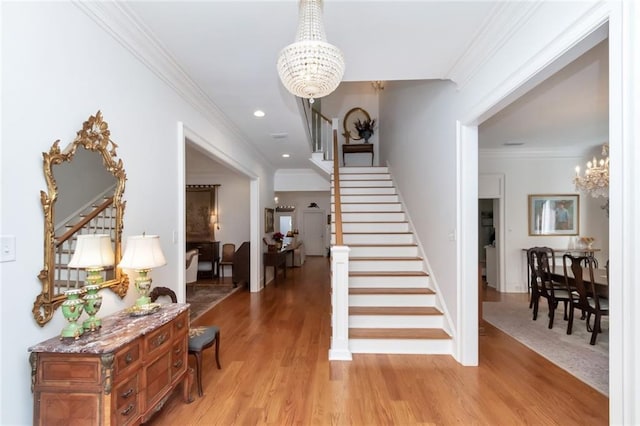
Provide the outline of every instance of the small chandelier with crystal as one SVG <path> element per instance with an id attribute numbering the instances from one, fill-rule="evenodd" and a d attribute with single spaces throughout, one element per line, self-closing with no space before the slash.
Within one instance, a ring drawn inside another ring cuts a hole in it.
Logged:
<path id="1" fill-rule="evenodd" d="M 277 68 L 281 81 L 288 91 L 299 97 L 308 98 L 312 104 L 314 99 L 328 95 L 336 89 L 342 79 L 345 67 L 343 53 L 336 47 L 327 42 L 322 20 L 322 0 L 300 0 L 299 7 L 299 20 L 295 42 L 283 48 L 280 53 L 277 62 Z"/>
<path id="2" fill-rule="evenodd" d="M 580 175 L 580 167 L 576 165 L 576 175 L 574 179 L 575 189 L 590 193 L 594 197 L 608 197 L 609 183 L 609 146 L 606 142 L 602 148 L 602 159 L 598 160 L 594 156 L 592 161 L 587 162 L 587 167 L 583 176 Z"/>

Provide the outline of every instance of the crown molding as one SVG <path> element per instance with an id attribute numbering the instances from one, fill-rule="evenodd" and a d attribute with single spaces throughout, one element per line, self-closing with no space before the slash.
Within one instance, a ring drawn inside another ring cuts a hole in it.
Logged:
<path id="1" fill-rule="evenodd" d="M 243 143 L 249 151 L 260 157 L 261 161 L 275 169 L 274 165 L 263 155 L 252 146 L 247 137 L 223 112 L 194 80 L 193 80 L 130 7 L 121 2 L 107 2 L 71 0 L 76 6 L 99 26 L 103 29 L 162 81 L 199 112 L 212 124 L 232 138 Z"/>
<path id="2" fill-rule="evenodd" d="M 495 5 L 483 24 L 474 36 L 472 42 L 454 64 L 447 74 L 447 77 L 456 83 L 459 90 L 464 88 L 478 72 L 533 15 L 544 2 L 500 2 Z"/>
<path id="3" fill-rule="evenodd" d="M 554 149 L 548 148 L 529 149 L 515 148 L 511 149 L 507 148 L 501 149 L 479 149 L 478 154 L 479 158 L 492 159 L 492 158 L 501 159 L 530 158 L 581 158 L 591 152 L 591 147 L 563 147 Z"/>

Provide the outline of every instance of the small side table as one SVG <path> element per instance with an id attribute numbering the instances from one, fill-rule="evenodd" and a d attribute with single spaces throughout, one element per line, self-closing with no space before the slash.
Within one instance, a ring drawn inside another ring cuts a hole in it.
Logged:
<path id="1" fill-rule="evenodd" d="M 369 143 L 362 144 L 342 144 L 343 156 L 343 163 L 346 167 L 345 154 L 358 153 L 371 153 L 371 166 L 373 166 L 374 160 L 374 153 L 373 144 Z"/>
<path id="2" fill-rule="evenodd" d="M 286 251 L 278 251 L 274 252 L 263 252 L 263 274 L 266 287 L 266 269 L 268 265 L 274 268 L 274 285 L 277 284 L 278 267 L 282 267 L 284 273 L 284 277 L 286 280 L 286 274 L 287 270 L 286 265 Z"/>

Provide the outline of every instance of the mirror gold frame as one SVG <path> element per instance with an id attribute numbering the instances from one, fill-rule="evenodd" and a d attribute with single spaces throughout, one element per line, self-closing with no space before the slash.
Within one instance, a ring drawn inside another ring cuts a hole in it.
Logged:
<path id="1" fill-rule="evenodd" d="M 121 248 L 121 238 L 123 226 L 123 216 L 125 204 L 122 200 L 126 178 L 122 160 L 117 158 L 116 150 L 117 146 L 110 138 L 110 133 L 107 122 L 103 121 L 102 115 L 99 110 L 95 116 L 91 116 L 83 125 L 82 129 L 77 132 L 77 136 L 65 150 L 61 151 L 59 146 L 60 140 L 56 140 L 48 152 L 43 152 L 43 169 L 48 192 L 40 191 L 41 203 L 43 207 L 45 220 L 44 227 L 44 266 L 38 276 L 42 284 L 42 291 L 36 298 L 33 308 L 33 314 L 37 323 L 42 326 L 51 319 L 56 308 L 62 304 L 67 297 L 63 294 L 57 294 L 54 279 L 56 237 L 55 232 L 55 205 L 59 195 L 57 183 L 54 174 L 54 166 L 69 163 L 73 160 L 76 150 L 80 147 L 100 155 L 105 169 L 117 179 L 112 203 L 115 208 L 114 243 L 115 266 L 120 260 L 122 255 Z M 101 288 L 109 288 L 122 298 L 126 295 L 129 283 L 128 277 L 116 265 L 114 279 L 101 283 Z"/>
<path id="2" fill-rule="evenodd" d="M 356 121 L 359 120 L 361 121 L 370 120 L 370 117 L 367 111 L 359 107 L 355 107 L 350 110 L 346 113 L 343 121 L 344 135 L 348 143 L 349 140 L 359 140 L 363 139 L 360 135 L 358 131 L 355 126 Z"/>

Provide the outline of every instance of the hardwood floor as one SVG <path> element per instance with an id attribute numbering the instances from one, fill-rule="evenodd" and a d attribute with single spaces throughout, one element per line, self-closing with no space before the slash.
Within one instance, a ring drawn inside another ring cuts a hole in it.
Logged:
<path id="1" fill-rule="evenodd" d="M 215 368 L 214 351 L 210 349 L 204 351 L 204 396 L 199 399 L 193 390 L 194 403 L 184 404 L 177 391 L 149 423 L 156 426 L 171 425 L 313 425 L 427 425 L 475 424 L 480 425 L 556 424 L 561 425 L 608 425 L 608 399 L 593 389 L 485 322 L 485 335 L 480 337 L 480 366 L 464 367 L 448 356 L 384 355 L 355 355 L 352 362 L 328 362 L 327 357 L 330 340 L 329 260 L 321 257 L 308 257 L 304 267 L 288 269 L 287 278 L 257 294 L 242 291 L 236 292 L 192 324 L 218 324 L 221 329 L 221 370 Z"/>

